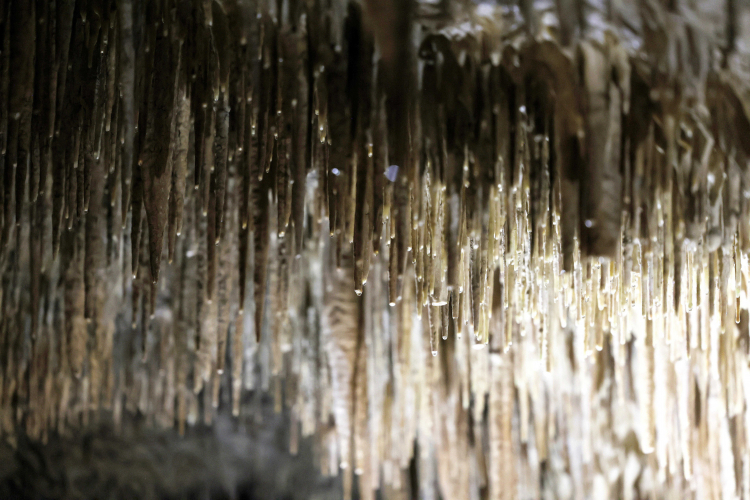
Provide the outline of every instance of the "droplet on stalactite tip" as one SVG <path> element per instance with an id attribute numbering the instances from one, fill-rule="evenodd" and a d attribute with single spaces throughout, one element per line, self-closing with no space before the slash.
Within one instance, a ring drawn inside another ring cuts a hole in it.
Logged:
<path id="1" fill-rule="evenodd" d="M 572 16 L 558 7 L 532 19 L 520 11 L 500 23 L 498 9 L 485 1 L 469 5 L 456 19 L 450 2 L 427 12 L 421 4 L 387 1 L 381 12 L 366 3 L 311 0 L 302 17 L 265 2 L 189 2 L 173 16 L 161 6 L 135 12 L 132 0 L 69 2 L 10 2 L 0 15 L 0 68 L 0 166 L 8 165 L 0 181 L 0 255 L 3 362 L 0 437 L 47 432 L 59 424 L 86 431 L 88 416 L 114 402 L 152 422 L 177 422 L 180 430 L 218 416 L 229 393 L 235 417 L 246 391 L 272 389 L 278 408 L 292 415 L 293 432 L 311 436 L 321 468 L 328 476 L 340 469 L 348 492 L 355 473 L 361 497 L 412 486 L 420 495 L 462 499 L 476 482 L 493 498 L 594 496 L 611 463 L 628 463 L 622 476 L 603 496 L 706 497 L 750 489 L 744 422 L 750 369 L 742 321 L 747 302 L 750 201 L 744 166 L 750 104 L 738 62 L 750 36 L 743 24 L 706 21 L 706 30 L 687 32 L 652 19 L 703 19 L 688 1 L 675 13 L 660 2 L 645 11 L 625 0 L 617 23 Z M 750 5 L 716 0 L 716 10 L 744 20 Z M 417 477 L 400 478 L 400 467 L 414 459 L 415 441 L 419 450 Z M 560 462 L 575 481 L 540 466 Z M 616 436 L 638 435 L 637 454 Z M 559 422 L 580 422 L 586 432 L 577 434 Z M 730 62 L 720 68 L 709 60 L 714 51 Z M 506 20 L 518 28 L 497 37 Z M 663 470 L 674 480 L 651 481 Z M 476 457 L 456 467 L 455 456 Z M 708 366 L 716 376 L 698 380 Z M 697 69 L 688 80 L 681 68 Z"/>

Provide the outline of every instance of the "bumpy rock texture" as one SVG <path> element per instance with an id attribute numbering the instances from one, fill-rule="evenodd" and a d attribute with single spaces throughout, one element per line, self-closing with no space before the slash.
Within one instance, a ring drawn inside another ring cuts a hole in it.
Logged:
<path id="1" fill-rule="evenodd" d="M 78 435 L 105 419 L 117 435 L 130 417 L 183 435 L 196 425 L 211 425 L 221 410 L 241 416 L 243 395 L 267 393 L 288 417 L 290 453 L 311 442 L 316 469 L 340 478 L 343 497 L 422 498 L 750 498 L 750 345 L 747 290 L 750 272 L 750 5 L 740 0 L 380 0 L 0 0 L 0 433 L 10 447 Z"/>

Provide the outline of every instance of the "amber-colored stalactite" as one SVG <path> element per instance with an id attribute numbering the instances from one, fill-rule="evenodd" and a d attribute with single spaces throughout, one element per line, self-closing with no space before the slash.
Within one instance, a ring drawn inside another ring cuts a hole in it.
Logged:
<path id="1" fill-rule="evenodd" d="M 522 1 L 518 2 L 286 0 L 4 0 L 0 10 L 0 436 L 12 444 L 20 431 L 39 441 L 89 425 L 93 416 L 120 421 L 124 412 L 143 414 L 150 425 L 174 426 L 182 435 L 229 404 L 235 417 L 244 411 L 247 391 L 267 391 L 292 417 L 292 453 L 303 439 L 314 440 L 317 462 L 325 474 L 343 474 L 344 496 L 400 498 L 412 490 L 433 498 L 750 498 L 750 345 L 747 316 L 750 242 L 750 8 L 735 0 L 651 2 Z"/>

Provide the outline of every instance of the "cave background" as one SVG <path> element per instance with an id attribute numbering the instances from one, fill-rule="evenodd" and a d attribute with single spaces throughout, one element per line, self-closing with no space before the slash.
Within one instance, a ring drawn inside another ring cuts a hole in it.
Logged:
<path id="1" fill-rule="evenodd" d="M 5 442 L 0 443 L 0 500 L 69 498 L 125 500 L 129 499 L 194 500 L 294 500 L 298 499 L 325 500 L 341 498 L 340 477 L 323 477 L 314 462 L 313 439 L 300 437 L 298 454 L 289 454 L 290 430 L 290 411 L 275 413 L 272 396 L 255 393 L 246 394 L 249 399 L 240 417 L 234 418 L 223 404 L 211 426 L 200 423 L 187 427 L 185 436 L 181 438 L 174 429 L 160 429 L 150 426 L 142 416 L 124 413 L 122 427 L 117 433 L 106 413 L 99 414 L 99 420 L 83 432 L 52 433 L 46 444 L 32 441 L 22 433 L 18 433 L 16 448 Z"/>

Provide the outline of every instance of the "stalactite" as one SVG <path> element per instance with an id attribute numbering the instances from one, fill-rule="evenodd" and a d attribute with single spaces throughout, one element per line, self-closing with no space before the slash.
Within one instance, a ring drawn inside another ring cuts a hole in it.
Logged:
<path id="1" fill-rule="evenodd" d="M 38 440 L 81 427 L 106 414 L 118 425 L 124 412 L 141 412 L 149 425 L 174 426 L 181 435 L 212 421 L 227 400 L 235 416 L 247 411 L 247 392 L 269 391 L 291 417 L 292 451 L 312 435 L 323 472 L 344 475 L 345 493 L 396 498 L 410 489 L 451 498 L 698 496 L 748 496 L 748 284 L 750 240 L 747 163 L 750 158 L 747 7 L 734 1 L 650 3 L 616 2 L 603 11 L 589 2 L 521 2 L 516 10 L 490 2 L 251 1 L 16 0 L 0 3 L 0 436 L 13 444 L 19 430 Z"/>

